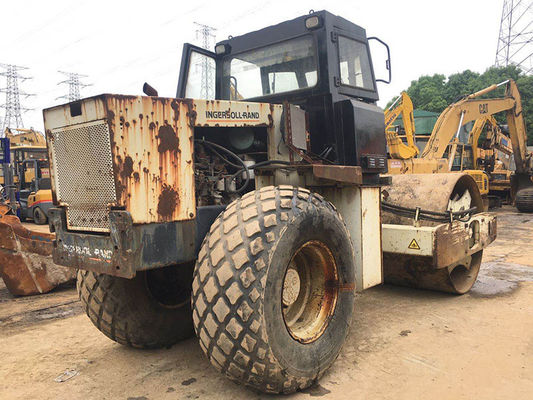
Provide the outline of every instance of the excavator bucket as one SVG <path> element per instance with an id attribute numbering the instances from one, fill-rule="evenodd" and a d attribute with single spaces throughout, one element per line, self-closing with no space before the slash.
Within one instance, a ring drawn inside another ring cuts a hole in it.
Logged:
<path id="1" fill-rule="evenodd" d="M 13 295 L 22 296 L 31 295 L 49 292 L 60 284 L 73 280 L 76 274 L 76 270 L 56 265 L 52 259 L 52 254 L 54 234 L 34 231 L 25 228 L 15 215 L 11 215 L 9 207 L 5 205 L 0 205 L 0 275 L 3 279 L 7 288 Z"/>

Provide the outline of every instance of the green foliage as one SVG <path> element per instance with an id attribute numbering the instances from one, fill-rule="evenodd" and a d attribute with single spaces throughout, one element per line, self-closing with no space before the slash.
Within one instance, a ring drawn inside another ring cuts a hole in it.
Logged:
<path id="1" fill-rule="evenodd" d="M 522 76 L 517 79 L 517 85 L 521 94 L 523 111 L 528 137 L 528 144 L 533 144 L 533 76 Z"/>
<path id="2" fill-rule="evenodd" d="M 533 144 L 533 76 L 527 76 L 522 74 L 519 68 L 512 66 L 497 68 L 493 66 L 481 74 L 468 70 L 451 75 L 447 78 L 441 74 L 436 74 L 432 76 L 423 76 L 412 82 L 407 91 L 412 100 L 415 109 L 420 109 L 440 113 L 450 104 L 456 101 L 461 97 L 475 92 L 494 84 L 502 82 L 508 79 L 514 79 L 521 94 L 524 115 L 528 137 L 528 144 Z M 486 97 L 502 96 L 504 92 L 504 85 L 496 91 L 489 93 Z M 504 121 L 503 116 L 497 116 L 497 120 Z"/>

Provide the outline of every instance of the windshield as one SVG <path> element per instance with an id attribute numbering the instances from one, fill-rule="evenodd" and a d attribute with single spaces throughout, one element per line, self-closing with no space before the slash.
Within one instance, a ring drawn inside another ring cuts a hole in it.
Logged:
<path id="1" fill-rule="evenodd" d="M 222 99 L 241 100 L 297 90 L 315 86 L 317 82 L 317 66 L 313 40 L 311 36 L 304 36 L 235 55 L 224 60 L 223 69 L 223 78 Z"/>

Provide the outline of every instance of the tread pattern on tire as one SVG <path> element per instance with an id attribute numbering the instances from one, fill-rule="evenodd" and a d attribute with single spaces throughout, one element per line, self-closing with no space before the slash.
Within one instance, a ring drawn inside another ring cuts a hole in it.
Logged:
<path id="1" fill-rule="evenodd" d="M 78 272 L 77 287 L 78 293 L 82 304 L 88 316 L 95 326 L 103 333 L 112 340 L 124 345 L 136 348 L 159 348 L 169 346 L 171 343 L 155 338 L 149 341 L 138 342 L 129 332 L 128 327 L 128 316 L 121 312 L 122 306 L 127 299 L 124 298 L 124 291 L 115 293 L 117 278 L 103 274 L 98 274 L 90 271 L 80 270 Z"/>
<path id="2" fill-rule="evenodd" d="M 112 294 L 114 279 L 102 274 L 97 274 L 93 272 L 84 270 L 78 270 L 77 289 L 82 304 L 88 316 L 95 326 L 103 333 L 111 339 L 121 344 L 136 347 L 144 347 L 146 346 L 131 342 L 127 334 L 127 322 L 121 318 L 115 318 L 115 313 L 118 309 L 118 305 Z"/>
<path id="3" fill-rule="evenodd" d="M 334 206 L 319 195 L 304 189 L 291 186 L 273 186 L 254 191 L 233 202 L 214 222 L 202 245 L 198 258 L 193 279 L 192 298 L 194 326 L 202 348 L 216 368 L 233 380 L 269 393 L 289 393 L 309 386 L 318 378 L 296 377 L 289 375 L 280 365 L 268 346 L 263 315 L 263 302 L 259 301 L 266 283 L 266 274 L 269 255 L 266 244 L 273 242 L 279 237 L 282 230 L 305 207 L 325 208 L 339 216 Z"/>

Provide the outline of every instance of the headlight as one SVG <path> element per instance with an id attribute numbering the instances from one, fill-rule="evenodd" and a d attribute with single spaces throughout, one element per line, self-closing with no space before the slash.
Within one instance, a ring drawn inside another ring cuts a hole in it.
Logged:
<path id="1" fill-rule="evenodd" d="M 230 46 L 225 44 L 217 44 L 215 48 L 215 53 L 218 55 L 222 55 L 228 53 L 230 50 Z"/>
<path id="2" fill-rule="evenodd" d="M 319 28 L 321 25 L 321 21 L 319 17 L 317 16 L 313 16 L 308 18 L 305 20 L 305 25 L 307 29 L 312 29 Z"/>

